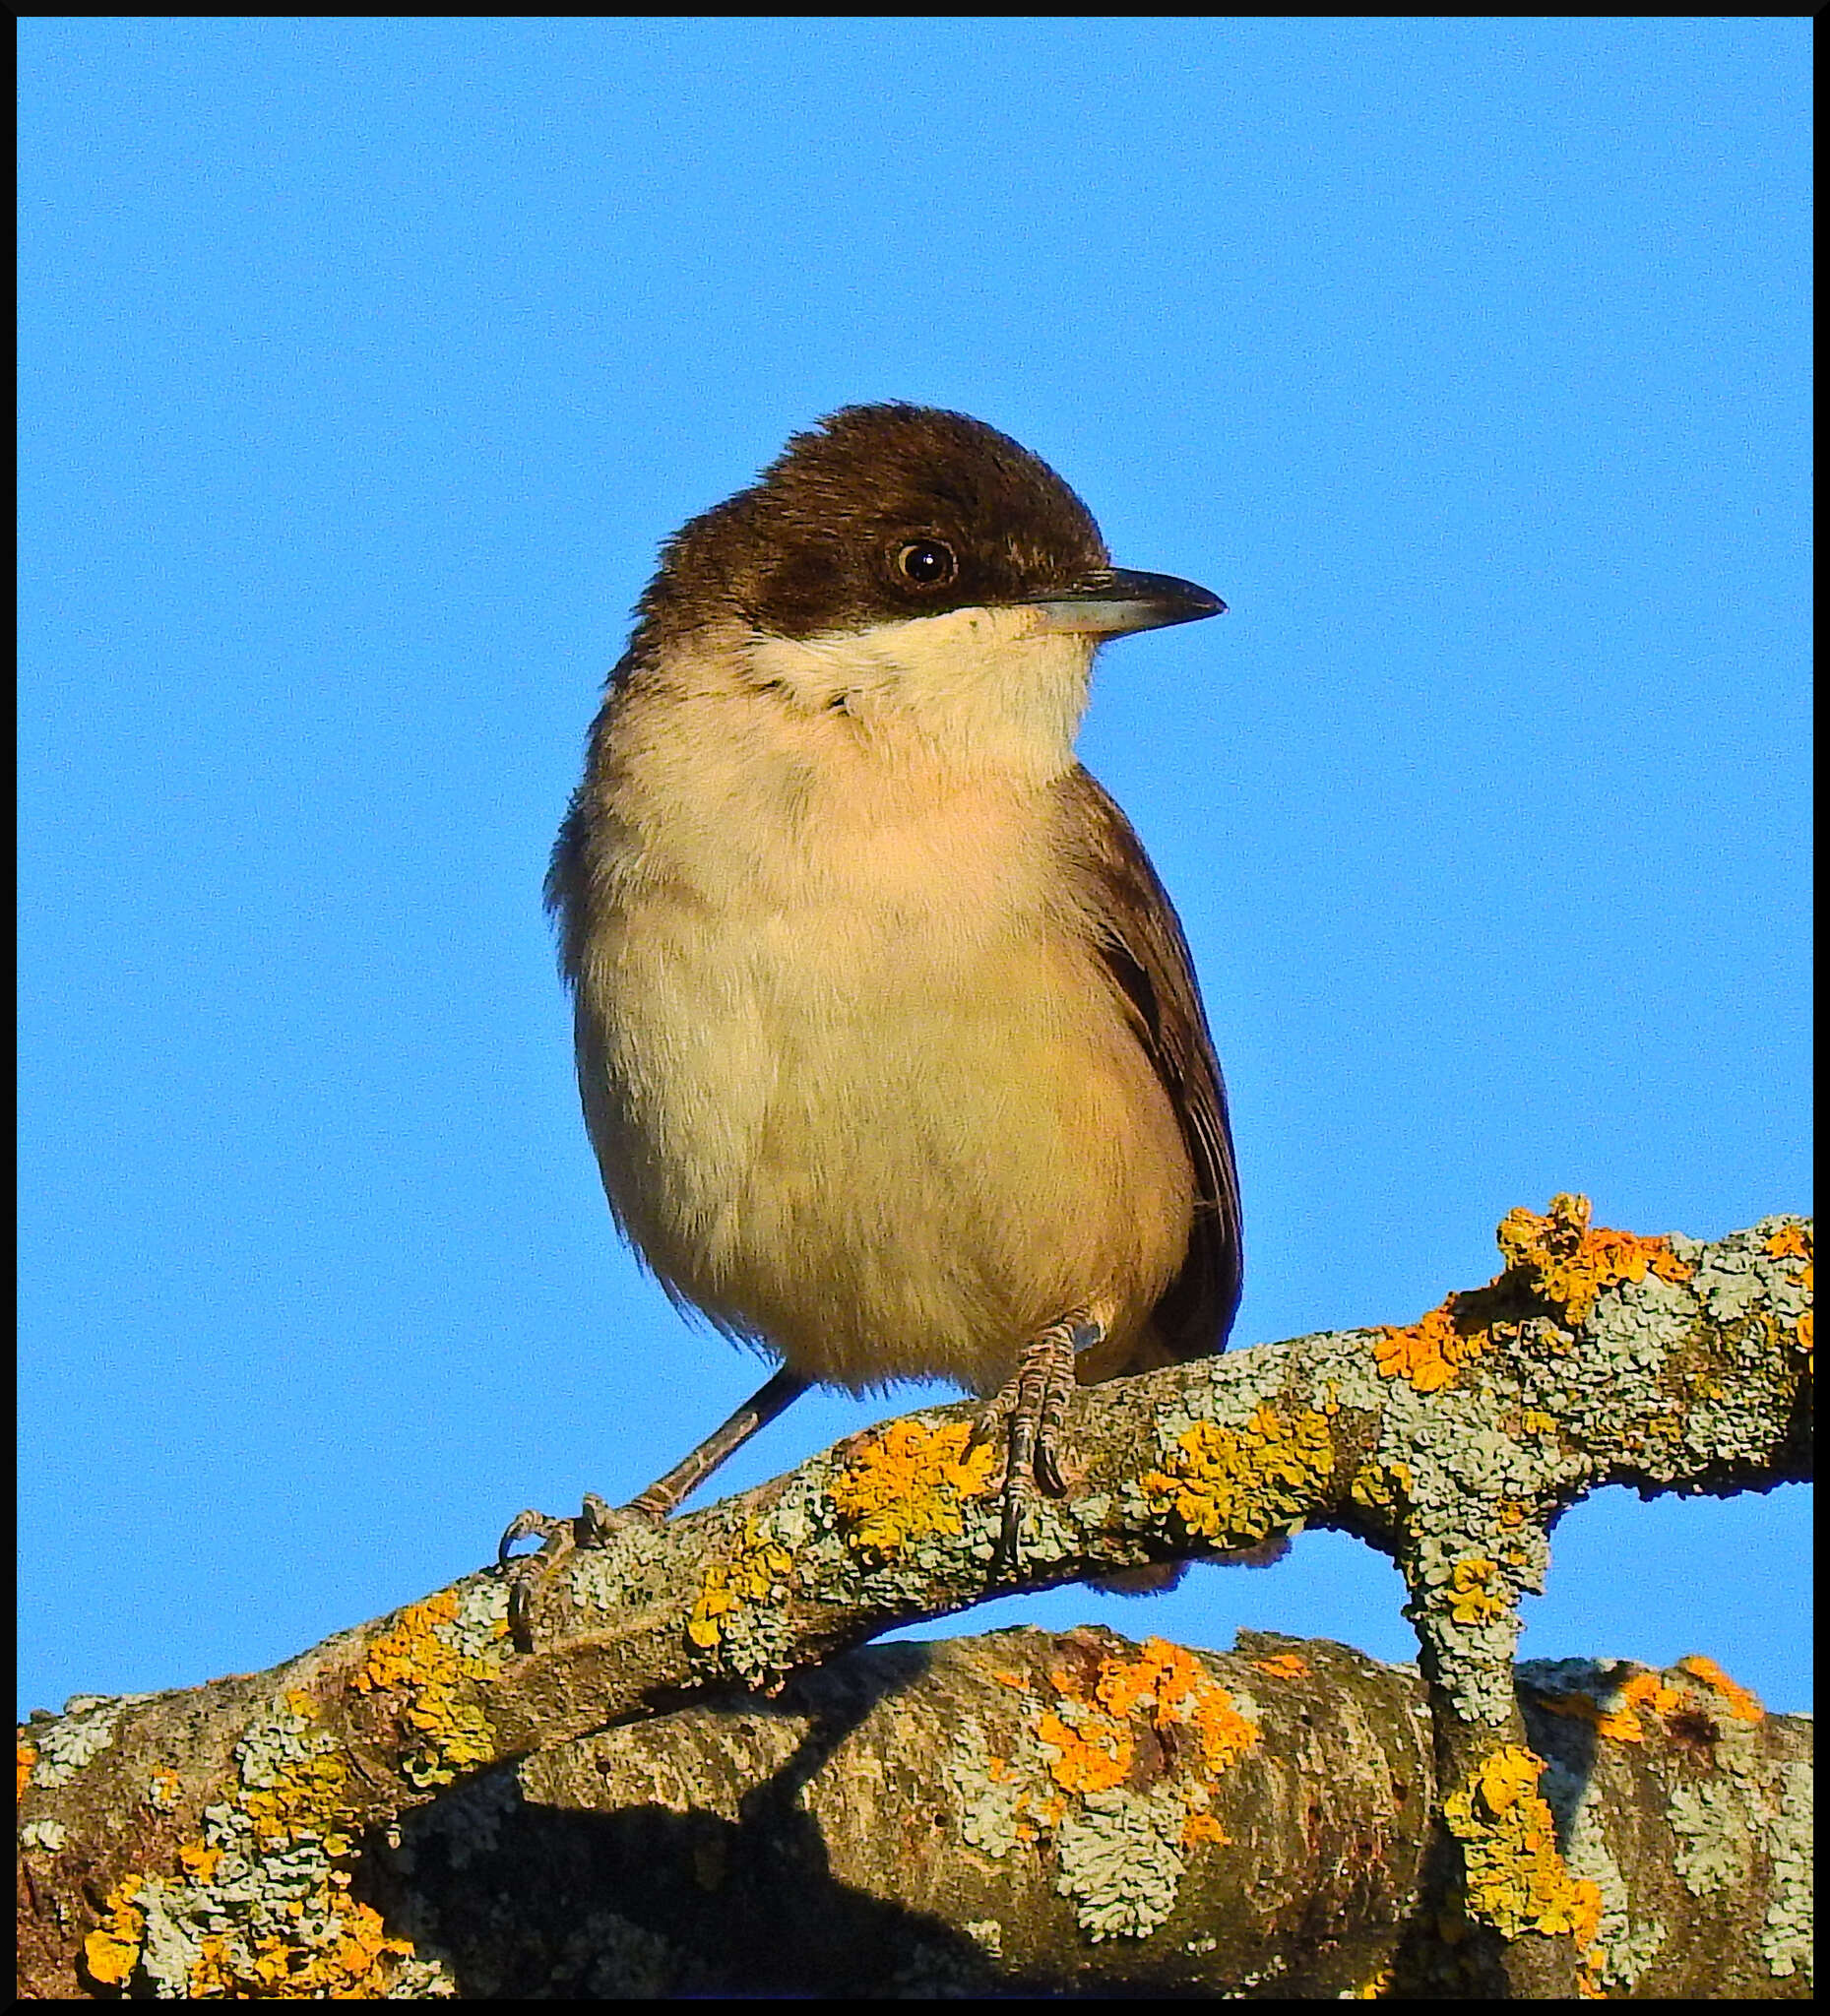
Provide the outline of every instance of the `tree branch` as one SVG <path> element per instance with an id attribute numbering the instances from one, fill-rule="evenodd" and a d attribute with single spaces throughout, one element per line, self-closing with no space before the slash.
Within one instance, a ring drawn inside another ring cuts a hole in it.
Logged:
<path id="1" fill-rule="evenodd" d="M 1030 1508 L 1020 1579 L 987 1588 L 995 1520 L 967 1407 L 926 1410 L 842 1443 L 783 1478 L 657 1532 L 634 1526 L 566 1560 L 543 1593 L 530 1654 L 507 1642 L 502 1580 L 484 1572 L 262 1674 L 170 1694 L 79 1704 L 26 1730 L 25 1992 L 387 1992 L 425 1966 L 354 1890 L 355 1850 L 478 1772 L 662 1714 L 680 1732 L 686 1705 L 760 1693 L 899 1624 L 966 1609 L 989 1596 L 1262 1545 L 1308 1523 L 1354 1532 L 1399 1563 L 1422 1650 L 1435 1834 L 1398 1891 L 1461 1920 L 1464 1972 L 1493 1992 L 1564 1994 L 1597 1973 L 1594 1902 L 1556 1857 L 1531 1877 L 1548 1806 L 1511 1670 L 1520 1593 L 1543 1587 L 1550 1527 L 1566 1508 L 1602 1485 L 1728 1494 L 1809 1475 L 1810 1235 L 1805 1222 L 1777 1218 L 1709 1245 L 1593 1229 L 1580 1199 L 1558 1198 L 1546 1216 L 1515 1211 L 1499 1229 L 1507 1270 L 1408 1327 L 1326 1333 L 1182 1365 L 1078 1394 L 1066 1427 L 1078 1460 L 1068 1497 Z M 1259 1736 L 1253 1742 L 1288 1769 L 1302 1755 Z"/>

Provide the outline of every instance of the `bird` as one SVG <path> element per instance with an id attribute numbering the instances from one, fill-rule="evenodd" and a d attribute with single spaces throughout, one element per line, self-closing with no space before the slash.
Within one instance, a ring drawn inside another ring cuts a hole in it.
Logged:
<path id="1" fill-rule="evenodd" d="M 574 1008 L 577 1075 L 587 1128 L 615 1225 L 674 1303 L 780 1362 L 761 1390 L 678 1464 L 617 1512 L 593 1495 L 577 1519 L 523 1512 L 502 1538 L 519 1636 L 538 1586 L 565 1555 L 634 1518 L 662 1521 L 733 1451 L 815 1383 L 867 1393 L 904 1380 L 945 1378 L 987 1400 L 977 1432 L 1000 1444 L 1002 1512 L 993 1564 L 1016 1561 L 1022 1505 L 1033 1491 L 1064 1491 L 1062 1422 L 1073 1387 L 1224 1351 L 1242 1288 L 1242 1216 L 1227 1097 L 1187 944 L 1170 900 L 1124 813 L 1074 755 L 1097 649 L 1115 637 L 1223 614 L 1222 598 L 1186 579 L 1114 567 L 1091 510 L 1046 463 L 984 421 L 934 407 L 850 405 L 794 436 L 753 483 L 688 522 L 666 541 L 590 732 L 585 770 L 556 842 L 545 888 Z"/>

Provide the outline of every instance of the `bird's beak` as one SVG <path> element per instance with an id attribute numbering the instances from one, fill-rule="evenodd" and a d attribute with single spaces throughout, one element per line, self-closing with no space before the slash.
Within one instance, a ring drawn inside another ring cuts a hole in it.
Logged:
<path id="1" fill-rule="evenodd" d="M 1173 576 L 1124 569 L 1101 569 L 1071 586 L 1029 600 L 1047 630 L 1106 637 L 1197 620 L 1224 613 L 1227 606 L 1220 598 L 1191 582 Z"/>

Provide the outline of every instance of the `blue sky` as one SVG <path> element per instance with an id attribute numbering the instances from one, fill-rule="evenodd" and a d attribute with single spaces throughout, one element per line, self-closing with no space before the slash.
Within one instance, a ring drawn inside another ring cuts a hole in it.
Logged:
<path id="1" fill-rule="evenodd" d="M 760 1379 L 758 1364 L 685 1325 L 617 1246 L 583 1134 L 539 881 L 592 711 L 661 539 L 837 405 L 892 396 L 975 412 L 1049 459 L 1094 507 L 1118 561 L 1209 584 L 1232 613 L 1108 651 L 1081 749 L 1138 825 L 1184 916 L 1231 1085 L 1248 1221 L 1242 1342 L 1415 1315 L 1497 1270 L 1491 1230 L 1508 1208 L 1582 1189 L 1606 1224 L 1706 1236 L 1807 1207 L 1807 22 L 1801 20 L 710 20 L 37 18 L 23 22 L 22 1101 L 23 1704 L 257 1670 L 477 1565 L 515 1510 L 640 1488 Z M 1808 1700 L 1807 1492 L 1722 1503 L 1598 1499 L 1564 1521 L 1527 1653 L 1714 1657 L 1781 1708 Z M 1074 1590 L 995 1605 L 948 1627 L 1085 1619 L 1220 1646 L 1243 1623 L 1411 1655 L 1393 1571 L 1353 1542 L 1311 1535 L 1268 1574 L 1198 1569 L 1173 1597 L 1132 1604 Z M 804 1401 L 732 1467 L 736 1484 L 783 1468 L 900 1402 Z"/>

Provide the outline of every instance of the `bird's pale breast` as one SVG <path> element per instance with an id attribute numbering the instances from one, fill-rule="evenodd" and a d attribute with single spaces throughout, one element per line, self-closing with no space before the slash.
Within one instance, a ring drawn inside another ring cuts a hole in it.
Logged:
<path id="1" fill-rule="evenodd" d="M 737 748 L 727 778 L 692 783 L 721 819 L 631 821 L 579 985 L 580 1070 L 588 1114 L 616 1215 L 665 1284 L 729 1329 L 766 1341 L 806 1376 L 856 1387 L 932 1374 L 989 1391 L 1008 1377 L 1023 1340 L 1064 1309 L 1104 1296 L 1121 1329 L 1139 1327 L 1182 1259 L 1192 1181 L 1176 1121 L 1097 960 L 1063 913 L 1046 821 L 1004 786 L 881 771 L 866 790 L 839 777 L 815 791 L 789 763 Z"/>

